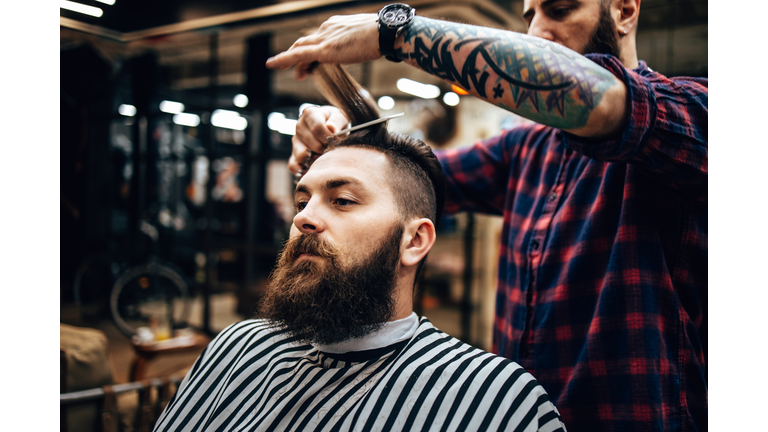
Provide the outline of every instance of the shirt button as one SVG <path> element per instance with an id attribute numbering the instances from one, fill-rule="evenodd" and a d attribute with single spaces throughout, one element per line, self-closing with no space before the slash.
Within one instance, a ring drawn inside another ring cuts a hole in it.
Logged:
<path id="1" fill-rule="evenodd" d="M 557 194 L 553 192 L 553 193 L 550 194 L 549 199 L 550 202 L 555 201 L 557 198 Z"/>
<path id="2" fill-rule="evenodd" d="M 532 251 L 533 250 L 538 250 L 539 246 L 540 245 L 538 240 L 533 240 L 531 244 Z"/>

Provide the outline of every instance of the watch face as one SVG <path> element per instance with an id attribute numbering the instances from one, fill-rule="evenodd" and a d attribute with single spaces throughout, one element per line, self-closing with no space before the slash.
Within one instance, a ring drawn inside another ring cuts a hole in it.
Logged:
<path id="1" fill-rule="evenodd" d="M 404 5 L 396 5 L 387 10 L 383 11 L 382 20 L 387 26 L 392 27 L 398 27 L 403 25 L 408 22 L 412 15 L 412 8 Z"/>
<path id="2" fill-rule="evenodd" d="M 397 26 L 404 25 L 408 18 L 408 14 L 404 11 L 400 9 L 397 10 L 387 11 L 384 15 L 385 22 L 390 25 Z"/>

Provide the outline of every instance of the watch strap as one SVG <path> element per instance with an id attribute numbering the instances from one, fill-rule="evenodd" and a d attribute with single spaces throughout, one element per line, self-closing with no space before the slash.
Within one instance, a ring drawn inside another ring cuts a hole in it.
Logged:
<path id="1" fill-rule="evenodd" d="M 387 60 L 394 62 L 401 62 L 402 60 L 397 57 L 394 48 L 395 39 L 396 39 L 399 33 L 395 29 L 391 29 L 379 23 L 379 46 L 380 50 Z"/>

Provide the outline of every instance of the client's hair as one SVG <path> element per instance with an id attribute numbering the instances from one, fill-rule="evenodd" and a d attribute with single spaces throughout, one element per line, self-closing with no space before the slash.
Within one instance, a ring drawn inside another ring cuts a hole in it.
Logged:
<path id="1" fill-rule="evenodd" d="M 390 183 L 403 219 L 415 217 L 426 217 L 437 223 L 438 218 L 442 212 L 445 200 L 445 179 L 439 162 L 430 148 L 423 141 L 397 133 L 388 131 L 384 122 L 355 131 L 344 137 L 333 137 L 328 139 L 326 152 L 341 147 L 359 147 L 368 148 L 382 152 L 388 158 L 392 175 Z M 381 118 L 374 102 L 364 94 L 361 86 L 339 65 L 319 64 L 313 69 L 313 75 L 321 91 L 330 103 L 343 111 L 353 126 Z"/>

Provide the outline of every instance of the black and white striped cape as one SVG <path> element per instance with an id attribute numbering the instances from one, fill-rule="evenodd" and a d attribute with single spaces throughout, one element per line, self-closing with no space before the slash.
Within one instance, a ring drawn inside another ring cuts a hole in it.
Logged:
<path id="1" fill-rule="evenodd" d="M 326 354 L 309 345 L 299 344 L 265 320 L 248 320 L 231 325 L 217 336 L 196 361 L 156 424 L 155 431 L 494 431 L 565 431 L 559 415 L 545 391 L 528 372 L 516 363 L 470 346 L 438 330 L 425 318 L 421 318 L 418 328 L 410 339 L 381 349 L 342 354 Z"/>

